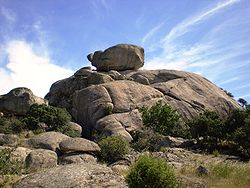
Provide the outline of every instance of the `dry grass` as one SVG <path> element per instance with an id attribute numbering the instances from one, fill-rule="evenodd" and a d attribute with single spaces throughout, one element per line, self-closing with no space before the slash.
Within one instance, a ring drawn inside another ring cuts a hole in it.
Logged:
<path id="1" fill-rule="evenodd" d="M 206 182 L 206 187 L 211 188 L 237 188 L 235 187 L 242 188 L 249 188 L 250 186 L 250 163 L 221 163 L 223 162 L 216 164 L 208 164 L 206 168 L 210 171 L 208 175 L 199 176 L 196 171 L 196 167 L 192 166 L 188 166 L 183 168 L 177 172 L 177 174 L 186 176 L 190 178 L 199 179 Z"/>

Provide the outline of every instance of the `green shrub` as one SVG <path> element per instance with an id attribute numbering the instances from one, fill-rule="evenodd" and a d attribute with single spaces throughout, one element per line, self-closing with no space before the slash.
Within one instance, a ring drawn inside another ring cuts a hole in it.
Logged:
<path id="1" fill-rule="evenodd" d="M 109 162 L 114 162 L 122 158 L 126 154 L 129 152 L 129 145 L 127 141 L 126 141 L 122 138 L 118 136 L 111 136 L 109 137 L 108 137 L 101 139 L 98 143 L 101 149 L 101 156 L 104 161 Z"/>
<path id="2" fill-rule="evenodd" d="M 132 166 L 127 176 L 126 177 L 126 181 L 128 184 L 129 188 L 175 188 L 180 187 L 179 183 L 177 181 L 173 170 L 164 160 L 150 157 L 150 156 L 145 155 L 140 157 L 133 167 Z"/>
<path id="3" fill-rule="evenodd" d="M 0 133 L 9 134 L 15 134 L 23 132 L 25 129 L 26 131 L 26 124 L 21 121 L 15 117 L 8 118 L 2 117 L 0 119 Z"/>
<path id="4" fill-rule="evenodd" d="M 59 131 L 65 126 L 67 125 L 67 124 L 71 119 L 71 117 L 69 113 L 64 109 L 59 108 L 42 104 L 42 105 L 35 104 L 31 106 L 26 116 L 23 120 L 27 125 L 29 130 L 34 130 L 39 129 L 38 124 L 39 122 L 43 122 L 44 123 L 48 126 L 48 130 Z"/>
<path id="5" fill-rule="evenodd" d="M 164 136 L 148 128 L 143 128 L 142 131 L 138 132 L 137 132 L 133 135 L 132 135 L 134 140 L 133 141 L 131 144 L 132 148 L 136 150 L 141 152 L 144 151 L 152 151 L 150 152 L 158 151 L 160 150 L 159 145 L 159 141 L 160 143 Z"/>
<path id="6" fill-rule="evenodd" d="M 193 138 L 197 139 L 198 142 L 199 140 L 200 139 L 198 138 L 203 137 L 203 143 L 211 143 L 213 146 L 214 144 L 217 145 L 223 139 L 224 133 L 224 122 L 216 112 L 210 111 L 205 111 L 204 113 L 186 123 L 189 125 L 191 132 Z"/>
<path id="7" fill-rule="evenodd" d="M 140 110 L 141 114 L 142 112 L 143 125 L 157 132 L 164 135 L 181 136 L 185 135 L 182 133 L 188 130 L 184 130 L 184 127 L 179 114 L 178 114 L 176 110 L 172 109 L 170 105 L 165 104 L 162 102 L 158 102 L 150 108 L 146 107 L 142 107 Z"/>
<path id="8" fill-rule="evenodd" d="M 20 175 L 22 173 L 23 163 L 20 161 L 12 158 L 11 155 L 11 153 L 15 150 L 13 149 L 7 149 L 9 148 L 0 150 L 0 175 Z"/>
<path id="9" fill-rule="evenodd" d="M 57 131 L 62 133 L 66 135 L 74 138 L 75 137 L 81 137 L 81 134 L 80 133 L 69 126 L 68 125 L 64 125 L 64 126 L 57 129 Z"/>

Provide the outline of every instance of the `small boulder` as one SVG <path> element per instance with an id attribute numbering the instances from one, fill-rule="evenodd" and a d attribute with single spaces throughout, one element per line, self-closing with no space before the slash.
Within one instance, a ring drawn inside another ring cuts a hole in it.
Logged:
<path id="1" fill-rule="evenodd" d="M 55 167 L 57 164 L 57 155 L 54 151 L 43 149 L 37 149 L 32 151 L 31 151 L 27 157 L 26 158 L 25 162 L 27 169 L 28 167 L 30 171 L 36 171 L 45 168 Z"/>
<path id="2" fill-rule="evenodd" d="M 58 132 L 56 132 L 50 131 L 52 132 L 48 132 L 42 133 L 31 138 L 26 141 L 26 142 L 29 147 L 36 148 L 46 149 L 54 151 L 57 151 L 59 147 L 59 144 L 60 142 L 69 138 L 68 136 Z"/>
<path id="3" fill-rule="evenodd" d="M 166 136 L 161 140 L 160 144 L 159 142 L 160 147 L 188 147 L 193 145 L 194 144 L 193 140 L 186 139 L 179 137 Z"/>
<path id="4" fill-rule="evenodd" d="M 82 138 L 70 138 L 61 142 L 60 141 L 59 147 L 61 151 L 66 153 L 67 152 L 73 152 L 77 151 L 84 152 L 98 152 L 100 151 L 100 147 L 96 143 L 86 139 Z"/>
<path id="5" fill-rule="evenodd" d="M 199 176 L 206 175 L 208 175 L 209 172 L 207 168 L 201 165 L 196 169 L 196 170 Z"/>
<path id="6" fill-rule="evenodd" d="M 74 122 L 69 122 L 68 125 L 69 127 L 81 135 L 82 133 L 82 126 Z"/>
<path id="7" fill-rule="evenodd" d="M 15 148 L 13 152 L 12 151 L 11 156 L 15 159 L 19 161 L 25 162 L 26 158 L 32 150 L 28 148 L 22 147 L 19 147 Z"/>
<path id="8" fill-rule="evenodd" d="M 92 155 L 85 153 L 77 153 L 73 152 L 75 153 L 68 153 L 63 155 L 59 157 L 59 164 L 65 164 L 82 163 L 97 163 L 97 158 L 96 158 Z"/>
<path id="9" fill-rule="evenodd" d="M 87 57 L 90 62 L 92 63 L 92 65 L 96 67 L 98 71 L 106 71 L 115 70 L 119 71 L 128 70 L 136 70 L 143 66 L 144 64 L 144 49 L 141 47 L 134 45 L 124 44 L 120 44 L 115 46 L 114 46 L 107 49 L 103 52 L 101 51 L 97 51 L 93 54 L 89 54 Z"/>
<path id="10" fill-rule="evenodd" d="M 0 145 L 9 146 L 14 146 L 18 144 L 19 138 L 17 135 L 9 134 L 0 134 Z"/>
<path id="11" fill-rule="evenodd" d="M 0 96 L 0 111 L 8 114 L 23 115 L 25 115 L 29 109 L 31 105 L 36 103 L 39 104 L 45 104 L 49 103 L 45 100 L 39 97 L 35 96 L 31 90 L 27 88 L 21 87 L 20 88 L 16 88 L 10 91 L 8 94 Z"/>
<path id="12" fill-rule="evenodd" d="M 91 75 L 87 77 L 87 83 L 90 87 L 90 85 L 95 85 L 109 82 L 114 81 L 109 75 L 97 72 L 92 72 L 94 73 L 90 74 Z"/>

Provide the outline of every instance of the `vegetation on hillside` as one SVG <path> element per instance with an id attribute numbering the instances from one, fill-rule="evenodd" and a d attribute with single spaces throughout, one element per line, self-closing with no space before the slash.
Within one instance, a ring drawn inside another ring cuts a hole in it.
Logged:
<path id="1" fill-rule="evenodd" d="M 11 133 L 17 134 L 22 132 L 25 131 L 31 130 L 36 133 L 39 133 L 45 131 L 57 131 L 73 137 L 79 136 L 81 136 L 69 126 L 68 125 L 71 119 L 71 115 L 64 109 L 51 106 L 35 104 L 31 106 L 29 110 L 25 116 L 17 117 L 0 117 L 0 133 L 10 134 Z"/>

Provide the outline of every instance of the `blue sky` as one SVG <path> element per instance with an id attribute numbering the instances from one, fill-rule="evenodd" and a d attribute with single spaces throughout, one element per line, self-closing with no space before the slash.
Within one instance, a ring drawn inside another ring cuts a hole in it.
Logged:
<path id="1" fill-rule="evenodd" d="M 171 0 L 75 0 L 68 1 L 64 0 L 0 0 L 0 94 L 7 93 L 10 89 L 20 86 L 29 87 L 37 95 L 43 97 L 48 91 L 53 82 L 71 75 L 79 68 L 90 65 L 85 55 L 97 50 L 102 50 L 113 45 L 121 43 L 130 43 L 142 46 L 145 50 L 145 62 L 144 69 L 175 69 L 198 73 L 234 94 L 235 98 L 243 97 L 250 103 L 250 0 L 183 0 L 179 1 Z"/>

